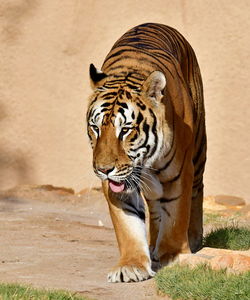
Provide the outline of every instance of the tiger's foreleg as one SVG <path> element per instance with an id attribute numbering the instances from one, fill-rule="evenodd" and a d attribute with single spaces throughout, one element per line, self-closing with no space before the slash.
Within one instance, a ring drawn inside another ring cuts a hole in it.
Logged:
<path id="1" fill-rule="evenodd" d="M 104 193 L 108 203 L 111 217 L 115 231 L 120 253 L 120 259 L 118 264 L 108 273 L 108 282 L 120 282 L 141 281 L 152 277 L 155 273 L 152 271 L 151 266 L 145 221 L 145 212 L 143 200 L 139 194 L 134 192 L 134 193 L 123 195 L 118 195 L 109 190 L 108 182 L 103 181 L 103 187 Z"/>

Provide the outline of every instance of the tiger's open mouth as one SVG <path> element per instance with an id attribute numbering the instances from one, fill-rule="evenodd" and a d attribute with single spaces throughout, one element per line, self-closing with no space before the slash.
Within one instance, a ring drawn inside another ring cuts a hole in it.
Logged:
<path id="1" fill-rule="evenodd" d="M 124 191 L 125 189 L 125 182 L 116 182 L 112 180 L 108 179 L 110 189 L 115 193 L 119 193 Z"/>
<path id="2" fill-rule="evenodd" d="M 109 188 L 110 188 L 112 192 L 117 193 L 125 192 L 127 193 L 132 192 L 135 190 L 140 191 L 142 180 L 140 179 L 141 171 L 140 169 L 132 171 L 124 180 L 124 176 L 120 181 L 119 178 L 116 182 L 116 179 L 114 180 L 107 178 L 108 180 Z"/>

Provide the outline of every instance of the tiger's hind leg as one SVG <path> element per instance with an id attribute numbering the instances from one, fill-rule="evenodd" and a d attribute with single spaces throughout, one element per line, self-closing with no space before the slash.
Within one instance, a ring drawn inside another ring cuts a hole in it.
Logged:
<path id="1" fill-rule="evenodd" d="M 147 204 L 149 209 L 149 233 L 150 231 L 149 238 L 149 245 L 150 253 L 152 261 L 152 268 L 155 272 L 156 271 L 160 268 L 160 264 L 159 260 L 155 258 L 153 254 L 155 249 L 158 236 L 160 227 L 161 217 L 161 206 L 160 201 L 154 200 L 147 200 Z"/>
<path id="2" fill-rule="evenodd" d="M 197 185 L 195 180 L 194 183 L 191 207 L 190 219 L 188 233 L 189 242 L 190 248 L 192 253 L 196 252 L 202 248 L 203 232 L 203 177 L 199 178 L 198 185 Z"/>
<path id="3" fill-rule="evenodd" d="M 170 263 L 177 258 L 179 254 L 184 253 L 190 253 L 188 238 L 188 234 L 189 214 L 187 204 L 187 199 L 184 195 L 179 198 L 174 200 L 166 198 L 161 199 L 161 204 L 162 216 L 159 233 L 155 249 L 153 255 L 152 259 L 159 260 L 162 266 L 166 265 Z M 167 202 L 170 200 L 171 202 Z"/>
<path id="4" fill-rule="evenodd" d="M 191 157 L 192 153 L 190 150 L 186 152 L 186 158 L 184 158 L 183 166 L 178 176 L 174 176 L 174 180 L 168 181 L 164 183 L 164 196 L 159 200 L 161 205 L 161 220 L 159 233 L 154 253 L 154 257 L 160 260 L 161 265 L 166 265 L 177 258 L 180 253 L 190 253 L 190 250 L 188 238 L 188 232 L 190 216 L 192 191 L 193 177 L 193 165 Z"/>
<path id="5" fill-rule="evenodd" d="M 197 147 L 193 162 L 194 164 L 194 178 L 192 192 L 192 198 L 190 218 L 188 233 L 190 248 L 193 253 L 198 251 L 202 247 L 203 231 L 203 175 L 205 167 L 206 157 L 206 137 L 204 123 L 200 130 L 201 133 L 197 140 L 198 142 L 196 147 Z"/>

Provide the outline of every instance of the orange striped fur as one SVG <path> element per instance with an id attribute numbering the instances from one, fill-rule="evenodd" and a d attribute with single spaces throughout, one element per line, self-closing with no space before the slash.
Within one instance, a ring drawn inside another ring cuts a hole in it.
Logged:
<path id="1" fill-rule="evenodd" d="M 121 257 L 117 265 L 111 271 L 108 276 L 109 282 L 140 281 L 153 276 L 152 264 L 156 268 L 169 262 L 181 253 L 194 252 L 201 248 L 202 234 L 203 174 L 206 160 L 206 139 L 202 81 L 199 68 L 194 51 L 182 35 L 173 28 L 160 24 L 149 23 L 138 26 L 128 31 L 116 42 L 107 56 L 100 72 L 91 64 L 90 75 L 93 92 L 90 98 L 87 114 L 88 133 L 93 150 L 93 169 L 102 182 L 103 188 L 116 234 Z M 146 214 L 149 210 L 149 240 L 147 237 Z"/>

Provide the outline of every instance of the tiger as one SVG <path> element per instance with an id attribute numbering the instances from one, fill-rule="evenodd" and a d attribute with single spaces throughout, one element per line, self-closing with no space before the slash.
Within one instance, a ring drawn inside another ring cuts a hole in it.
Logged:
<path id="1" fill-rule="evenodd" d="M 203 216 L 202 212 L 203 192 L 203 176 L 206 159 L 206 134 L 202 79 L 196 56 L 193 49 L 184 37 L 175 29 L 166 25 L 155 23 L 145 23 L 132 28 L 117 40 L 106 57 L 100 70 L 90 63 L 89 73 L 91 86 L 93 91 L 89 99 L 87 111 L 87 132 L 93 152 L 93 171 L 100 178 L 114 228 L 120 254 L 119 262 L 110 271 L 107 278 L 109 282 L 133 282 L 142 281 L 153 277 L 158 269 L 177 259 L 180 254 L 195 252 L 201 248 L 203 232 Z"/>

